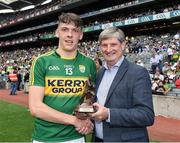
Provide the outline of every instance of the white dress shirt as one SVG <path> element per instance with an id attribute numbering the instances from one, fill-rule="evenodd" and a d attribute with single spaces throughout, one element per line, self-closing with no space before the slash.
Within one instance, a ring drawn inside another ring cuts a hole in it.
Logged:
<path id="1" fill-rule="evenodd" d="M 117 72 L 124 59 L 124 55 L 123 57 L 121 57 L 117 63 L 110 69 L 107 67 L 107 63 L 106 62 L 104 66 L 105 68 L 106 69 L 101 82 L 97 91 L 97 103 L 102 104 L 100 105 L 104 105 L 106 100 L 106 98 L 108 94 L 110 87 Z M 98 121 L 95 121 L 95 127 L 96 133 L 96 137 L 103 139 L 103 127 L 102 122 Z M 110 122 L 110 112 L 108 117 L 109 118 L 105 121 Z"/>

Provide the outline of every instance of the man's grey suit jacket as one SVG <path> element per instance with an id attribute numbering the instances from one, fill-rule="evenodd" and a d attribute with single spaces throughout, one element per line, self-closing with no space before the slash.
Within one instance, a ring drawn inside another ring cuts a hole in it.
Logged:
<path id="1" fill-rule="evenodd" d="M 107 96 L 106 101 L 104 106 L 110 109 L 110 123 L 103 121 L 103 134 L 105 142 L 147 142 L 148 140 L 148 135 L 146 127 L 152 125 L 154 121 L 154 115 L 152 99 L 151 83 L 148 71 L 145 68 L 132 63 L 131 63 L 125 59 L 119 68 L 119 69 L 113 81 Z M 98 73 L 97 77 L 97 81 L 96 92 L 101 81 L 105 71 L 104 66 Z"/>

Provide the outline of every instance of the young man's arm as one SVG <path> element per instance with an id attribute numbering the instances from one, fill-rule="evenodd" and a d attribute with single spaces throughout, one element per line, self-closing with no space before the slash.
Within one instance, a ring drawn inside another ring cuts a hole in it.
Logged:
<path id="1" fill-rule="evenodd" d="M 63 124 L 67 125 L 71 125 L 75 126 L 76 130 L 80 133 L 85 134 L 89 133 L 92 130 L 93 126 L 93 125 L 90 120 L 81 120 L 72 115 L 66 114 L 62 112 L 60 112 L 54 109 L 43 103 L 44 91 L 44 87 L 36 86 L 30 86 L 29 93 L 29 108 L 32 115 L 36 117 L 40 118 L 47 121 Z"/>

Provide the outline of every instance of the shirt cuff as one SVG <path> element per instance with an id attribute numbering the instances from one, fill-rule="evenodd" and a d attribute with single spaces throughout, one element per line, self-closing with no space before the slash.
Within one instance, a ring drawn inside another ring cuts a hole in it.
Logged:
<path id="1" fill-rule="evenodd" d="M 108 107 L 108 119 L 107 117 L 106 122 L 109 122 L 110 124 L 110 111 Z"/>

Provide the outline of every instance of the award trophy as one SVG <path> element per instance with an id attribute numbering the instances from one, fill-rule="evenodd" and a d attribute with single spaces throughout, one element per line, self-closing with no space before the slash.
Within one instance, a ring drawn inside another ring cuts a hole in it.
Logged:
<path id="1" fill-rule="evenodd" d="M 86 80 L 86 85 L 83 95 L 80 105 L 77 106 L 75 110 L 75 114 L 77 118 L 82 119 L 87 119 L 89 117 L 88 113 L 92 113 L 96 111 L 95 110 L 92 104 L 93 104 L 95 93 L 95 86 L 92 82 L 88 80 L 87 82 Z"/>

